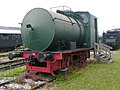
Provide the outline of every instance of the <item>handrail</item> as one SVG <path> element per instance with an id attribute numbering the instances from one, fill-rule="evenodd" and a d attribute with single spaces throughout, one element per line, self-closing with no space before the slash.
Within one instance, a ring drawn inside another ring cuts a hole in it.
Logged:
<path id="1" fill-rule="evenodd" d="M 71 8 L 67 6 L 63 5 L 65 6 L 61 6 L 51 7 L 50 10 L 51 12 L 53 8 L 58 8 L 62 7 L 64 12 L 65 8 L 66 8 L 70 9 L 68 10 L 71 11 Z"/>
<path id="2" fill-rule="evenodd" d="M 111 58 L 111 54 L 110 49 L 111 49 L 113 48 L 105 44 L 101 43 L 97 44 L 99 43 L 94 43 L 94 56 L 98 62 L 99 61 L 109 62 L 107 61 L 111 62 L 112 61 Z"/>

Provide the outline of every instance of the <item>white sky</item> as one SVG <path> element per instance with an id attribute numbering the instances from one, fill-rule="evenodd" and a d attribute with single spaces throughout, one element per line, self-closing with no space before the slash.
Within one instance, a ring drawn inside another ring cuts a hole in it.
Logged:
<path id="1" fill-rule="evenodd" d="M 58 6 L 62 6 L 65 5 L 71 8 L 72 8 L 73 11 L 87 11 L 94 15 L 94 16 L 98 17 L 98 29 L 100 34 L 104 31 L 115 28 L 120 28 L 120 10 L 119 12 L 120 6 L 120 0 L 0 0 L 0 26 L 11 26 L 20 27 L 19 22 L 22 22 L 22 20 L 25 15 L 30 9 L 38 7 L 44 8 L 48 10 L 50 10 L 50 7 Z"/>

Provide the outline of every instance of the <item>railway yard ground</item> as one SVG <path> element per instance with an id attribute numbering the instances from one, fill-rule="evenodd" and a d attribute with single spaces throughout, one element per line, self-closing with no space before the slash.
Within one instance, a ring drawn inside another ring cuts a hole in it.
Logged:
<path id="1" fill-rule="evenodd" d="M 57 80 L 54 82 L 56 85 L 55 89 L 53 90 L 120 90 L 120 49 L 116 51 L 112 51 L 112 58 L 113 62 L 108 64 L 109 63 L 94 63 L 89 65 L 81 70 L 82 71 L 71 73 L 70 74 L 63 76 L 65 77 L 61 76 L 58 76 Z"/>
<path id="2" fill-rule="evenodd" d="M 16 81 L 16 77 L 17 78 L 23 74 L 23 71 L 25 74 L 26 70 L 25 66 L 20 66 L 16 68 L 12 69 L 11 68 L 8 70 L 4 71 L 0 71 L 0 86 L 0 90 L 35 90 L 37 89 L 35 88 L 40 88 L 36 90 L 119 90 L 120 90 L 120 50 L 115 50 L 117 51 L 112 51 L 112 58 L 113 62 L 111 63 L 95 63 L 94 60 L 89 64 L 87 66 L 83 66 L 79 67 L 77 66 L 73 68 L 71 68 L 66 72 L 59 72 L 59 73 L 54 81 L 53 80 L 49 80 L 45 81 L 46 80 L 37 81 L 33 81 L 30 79 L 24 79 L 24 83 L 19 83 L 21 82 Z M 5 85 L 1 85 L 2 84 L 3 84 L 6 83 Z M 2 61 L 4 61 L 3 59 Z M 12 82 L 9 82 L 10 81 Z M 50 83 L 47 83 L 48 82 Z"/>

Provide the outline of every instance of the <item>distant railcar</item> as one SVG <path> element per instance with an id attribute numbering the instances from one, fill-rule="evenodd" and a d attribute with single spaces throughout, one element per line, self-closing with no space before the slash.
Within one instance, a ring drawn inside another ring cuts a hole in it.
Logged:
<path id="1" fill-rule="evenodd" d="M 14 27 L 6 27 L 0 26 L 0 52 L 5 51 L 14 50 L 15 48 L 16 47 L 22 45 L 22 41 L 20 28 Z"/>
<path id="2" fill-rule="evenodd" d="M 109 30 L 105 33 L 104 31 L 103 36 L 103 43 L 104 43 L 110 46 L 114 49 L 116 49 L 120 48 L 120 29 L 118 28 L 116 29 Z"/>

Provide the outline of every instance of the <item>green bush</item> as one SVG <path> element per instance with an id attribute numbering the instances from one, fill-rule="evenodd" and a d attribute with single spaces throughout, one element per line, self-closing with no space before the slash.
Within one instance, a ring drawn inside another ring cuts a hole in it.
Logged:
<path id="1" fill-rule="evenodd" d="M 13 69 L 8 70 L 4 72 L 5 71 L 0 72 L 0 78 L 3 77 L 12 77 L 18 75 L 19 75 L 23 72 L 26 71 L 26 67 L 24 66 L 25 67 L 20 67 Z"/>

